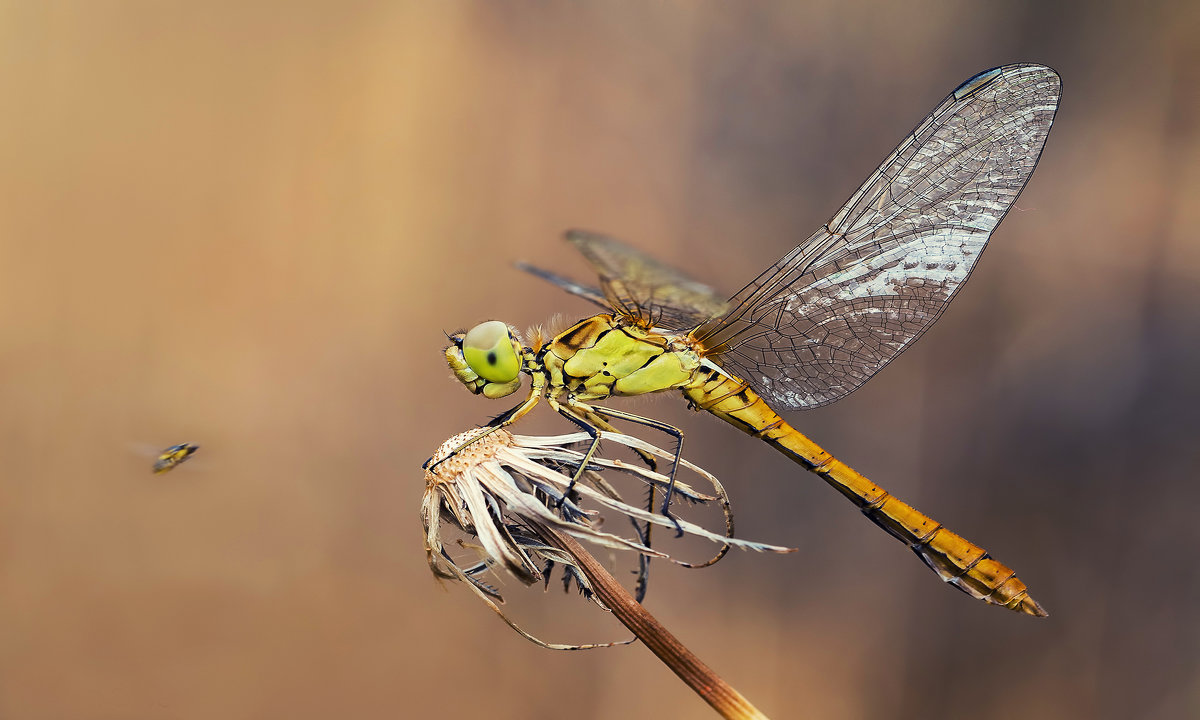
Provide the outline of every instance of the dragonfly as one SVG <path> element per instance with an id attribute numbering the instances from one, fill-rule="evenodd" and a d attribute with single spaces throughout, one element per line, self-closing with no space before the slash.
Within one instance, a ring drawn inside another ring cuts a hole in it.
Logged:
<path id="1" fill-rule="evenodd" d="M 588 431 L 593 439 L 577 477 L 598 445 L 598 435 L 616 419 L 654 427 L 673 435 L 681 453 L 684 433 L 668 424 L 596 403 L 610 398 L 668 391 L 680 392 L 693 410 L 703 410 L 764 441 L 835 488 L 874 522 L 906 545 L 945 582 L 981 601 L 1033 616 L 1048 615 L 1013 570 L 976 545 L 879 487 L 787 423 L 776 411 L 822 407 L 851 393 L 905 350 L 933 324 L 966 281 L 991 236 L 1026 185 L 1040 157 L 1058 107 L 1062 83 L 1054 69 L 1036 64 L 1013 64 L 982 71 L 956 88 L 908 134 L 827 223 L 727 300 L 682 273 L 606 236 L 571 230 L 566 236 L 599 275 L 598 286 L 585 285 L 528 264 L 519 267 L 603 309 L 549 339 L 538 333 L 527 346 L 513 327 L 494 319 L 452 335 L 444 356 L 456 377 L 474 393 L 498 399 L 515 393 L 527 375 L 531 386 L 524 400 L 489 423 L 496 428 L 516 422 L 543 399 L 556 411 Z M 669 515 L 669 491 L 661 511 Z"/>
<path id="2" fill-rule="evenodd" d="M 153 472 L 156 474 L 161 474 L 169 471 L 186 461 L 199 449 L 199 445 L 191 443 L 182 443 L 167 448 L 160 453 L 153 464 Z"/>

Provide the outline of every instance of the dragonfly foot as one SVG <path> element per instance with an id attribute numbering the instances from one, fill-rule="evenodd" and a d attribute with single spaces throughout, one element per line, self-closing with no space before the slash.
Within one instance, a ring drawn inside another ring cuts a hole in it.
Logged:
<path id="1" fill-rule="evenodd" d="M 574 490 L 576 480 L 572 479 L 563 493 L 552 501 L 556 510 L 564 511 L 564 517 L 568 514 L 583 516 L 582 511 L 576 506 L 575 502 L 578 498 L 578 494 Z"/>
<path id="2" fill-rule="evenodd" d="M 664 505 L 662 512 L 663 515 L 673 523 L 676 531 L 676 538 L 680 538 L 684 536 L 684 531 L 680 523 L 670 511 L 668 507 Z"/>

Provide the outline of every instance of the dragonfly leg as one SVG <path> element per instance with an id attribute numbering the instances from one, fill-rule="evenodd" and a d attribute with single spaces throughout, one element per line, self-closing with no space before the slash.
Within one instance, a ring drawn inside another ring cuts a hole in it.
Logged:
<path id="1" fill-rule="evenodd" d="M 557 507 L 561 508 L 586 470 L 599 445 L 600 438 L 599 434 L 601 429 L 612 429 L 608 427 L 603 427 L 593 420 L 599 420 L 603 423 L 600 418 L 594 418 L 589 405 L 569 401 L 565 406 L 551 395 L 546 399 L 554 410 L 586 432 L 591 439 L 588 449 L 582 458 L 561 498 L 557 501 Z"/>
<path id="2" fill-rule="evenodd" d="M 601 430 L 613 432 L 617 432 L 616 428 L 600 415 L 602 408 L 594 407 L 578 401 L 569 402 L 569 406 L 558 410 L 578 425 L 581 420 Z M 650 559 L 647 555 L 639 554 L 637 576 L 634 593 L 635 599 L 639 603 L 643 601 L 648 590 Z M 642 522 L 634 518 L 630 518 L 639 542 L 646 547 L 652 547 L 652 534 L 653 524 L 649 522 Z M 652 472 L 657 469 L 657 462 L 653 455 L 638 448 L 632 448 Z M 646 512 L 654 513 L 655 509 L 656 487 L 651 484 L 648 488 Z"/>
<path id="3" fill-rule="evenodd" d="M 541 396 L 544 383 L 539 383 L 535 380 L 533 386 L 525 400 L 489 421 L 484 432 L 450 452 L 430 468 L 430 458 L 423 463 L 423 469 L 435 471 L 438 465 L 455 456 L 463 450 L 499 429 L 515 422 L 529 412 L 538 402 Z"/>
<path id="4" fill-rule="evenodd" d="M 582 402 L 569 399 L 565 406 L 552 397 L 548 397 L 548 401 L 554 409 L 566 418 L 583 429 L 591 436 L 592 441 L 558 506 L 564 503 L 598 447 L 600 430 L 616 432 L 616 429 L 602 416 L 607 414 L 613 417 L 658 427 L 655 421 L 618 411 L 611 411 L 607 408 L 595 407 Z M 650 558 L 640 554 L 635 589 L 635 600 L 640 603 L 644 600 L 648 589 Z M 652 523 L 646 522 L 644 528 L 635 518 L 632 522 L 640 542 L 647 547 L 651 546 Z M 682 535 L 682 529 L 678 522 L 668 511 L 668 505 L 663 505 L 663 514 L 675 524 L 678 536 Z M 655 487 L 650 484 L 648 498 L 648 512 L 654 512 Z M 652 457 L 647 458 L 648 454 L 637 451 L 653 471 L 658 465 Z M 677 447 L 676 458 L 672 465 L 671 487 L 673 487 L 674 473 L 681 449 Z M 681 441 L 683 434 L 676 430 Z M 669 504 L 670 494 L 668 489 L 667 500 Z"/>
<path id="5" fill-rule="evenodd" d="M 606 421 L 601 412 L 604 408 L 585 405 L 582 403 L 576 402 L 572 404 L 572 409 L 579 412 L 579 416 L 602 430 L 612 432 L 619 432 L 615 427 Z M 656 471 L 658 467 L 657 459 L 651 453 L 636 447 L 629 448 L 642 460 L 651 471 Z"/>
<path id="6" fill-rule="evenodd" d="M 670 503 L 673 495 L 676 473 L 682 454 L 684 435 L 682 431 L 674 426 L 654 419 L 605 407 L 593 407 L 592 411 L 607 418 L 622 420 L 656 429 L 669 435 L 675 439 L 675 451 L 671 466 L 668 485 L 661 510 L 661 514 L 671 520 L 676 526 L 676 537 L 682 537 L 683 531 L 677 520 L 670 512 Z"/>
<path id="7" fill-rule="evenodd" d="M 623 419 L 632 419 L 636 422 L 641 421 L 643 425 L 656 422 L 634 415 L 593 406 L 570 398 L 564 403 L 560 402 L 551 394 L 546 399 L 555 411 L 585 431 L 591 438 L 590 444 L 572 478 L 563 497 L 558 503 L 559 508 L 581 477 L 598 448 L 600 441 L 600 431 L 617 431 L 614 427 L 603 418 L 606 414 Z M 651 458 L 648 462 L 653 470 L 656 465 Z M 672 517 L 680 534 L 682 530 Z M 642 452 L 638 452 L 639 456 L 645 457 Z M 676 453 L 676 463 L 679 457 Z"/>

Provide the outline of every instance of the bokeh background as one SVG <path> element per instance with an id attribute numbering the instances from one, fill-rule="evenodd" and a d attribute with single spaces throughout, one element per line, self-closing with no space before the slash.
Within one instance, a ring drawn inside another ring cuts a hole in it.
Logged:
<path id="1" fill-rule="evenodd" d="M 1063 74 L 1066 93 L 1040 166 L 963 293 L 925 339 L 849 399 L 790 419 L 831 451 L 1016 568 L 1052 616 L 1040 621 L 987 607 L 941 585 L 917 560 L 811 475 L 674 398 L 622 403 L 685 428 L 690 457 L 722 477 L 733 494 L 741 535 L 801 548 L 786 558 L 737 553 L 706 572 L 657 567 L 647 607 L 773 718 L 1179 718 L 1200 716 L 1199 422 L 1200 276 L 1199 7 L 1193 3 L 817 2 L 3 2 L 0 12 L 0 717 L 17 719 L 298 718 L 703 718 L 712 714 L 641 646 L 556 655 L 519 639 L 462 587 L 438 587 L 426 569 L 418 513 L 423 461 L 443 439 L 507 407 L 466 394 L 443 366 L 443 333 L 498 317 L 522 327 L 589 314 L 589 306 L 511 268 L 520 257 L 587 278 L 560 231 L 579 226 L 616 234 L 730 293 L 812 232 L 935 102 L 976 71 L 1011 61 L 1045 62 Z M 624 630 L 576 598 L 505 586 L 530 629 L 564 643 L 622 638 Z M 203 445 L 192 463 L 153 477 L 144 451 L 186 441 Z M 528 428 L 562 428 L 545 410 Z"/>

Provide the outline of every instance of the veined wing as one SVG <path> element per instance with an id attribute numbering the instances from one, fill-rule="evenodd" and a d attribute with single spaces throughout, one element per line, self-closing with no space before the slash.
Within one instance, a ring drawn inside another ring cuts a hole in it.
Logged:
<path id="1" fill-rule="evenodd" d="M 678 331 L 688 330 L 726 311 L 727 303 L 705 285 L 610 237 L 579 230 L 566 232 L 566 239 L 580 251 L 600 277 L 600 289 L 584 286 L 545 270 L 521 263 L 517 267 L 555 284 L 567 291 L 620 314 L 634 319 L 643 326 Z"/>
<path id="2" fill-rule="evenodd" d="M 1051 68 L 1035 65 L 1008 65 L 977 74 L 945 98 L 883 162 L 826 225 L 731 298 L 729 311 L 691 333 L 725 366 L 753 384 L 757 391 L 785 407 L 808 408 L 824 405 L 852 392 L 918 338 L 938 317 L 968 277 L 989 238 L 1027 182 L 1038 161 L 1057 108 L 1062 82 Z"/>
<path id="3" fill-rule="evenodd" d="M 567 292 L 582 298 L 600 307 L 606 311 L 612 311 L 613 309 L 608 299 L 599 288 L 583 285 L 565 277 L 522 261 L 514 263 L 517 268 L 556 285 Z"/>

